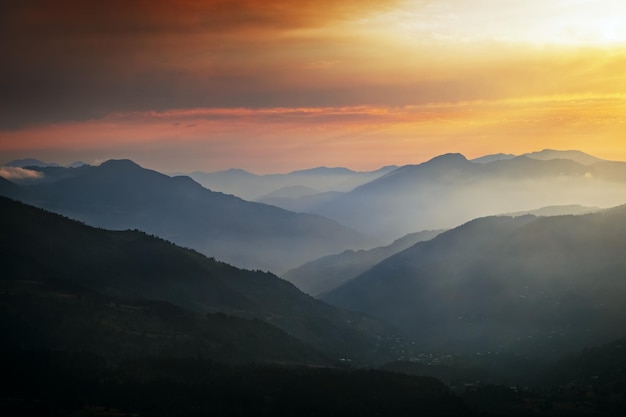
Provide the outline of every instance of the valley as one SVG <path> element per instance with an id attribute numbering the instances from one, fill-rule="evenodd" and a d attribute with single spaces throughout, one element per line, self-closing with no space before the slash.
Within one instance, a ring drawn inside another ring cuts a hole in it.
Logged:
<path id="1" fill-rule="evenodd" d="M 619 191 L 626 186 L 622 163 L 602 161 L 581 153 L 551 151 L 516 157 L 489 155 L 477 162 L 449 154 L 417 166 L 386 168 L 353 189 L 322 191 L 324 201 L 307 215 L 270 205 L 313 196 L 337 175 L 363 181 L 364 174 L 323 170 L 262 179 L 276 189 L 266 191 L 263 204 L 206 189 L 189 177 L 171 176 L 143 168 L 129 160 L 108 161 L 98 166 L 23 165 L 10 168 L 21 175 L 20 179 L 0 179 L 2 277 L 0 292 L 2 343 L 1 349 L 18 364 L 11 368 L 16 381 L 38 371 L 64 378 L 67 389 L 98 372 L 105 382 L 121 372 L 129 376 L 117 385 L 130 393 L 137 389 L 155 390 L 154 378 L 167 380 L 176 389 L 188 389 L 177 374 L 194 361 L 211 374 L 261 379 L 270 391 L 261 394 L 244 383 L 233 381 L 224 396 L 243 391 L 281 400 L 260 405 L 250 398 L 246 404 L 279 416 L 287 399 L 279 394 L 295 378 L 316 393 L 322 381 L 346 379 L 353 390 L 364 377 L 389 381 L 384 391 L 391 403 L 372 405 L 371 411 L 403 403 L 402 390 L 419 383 L 424 396 L 405 409 L 435 410 L 442 415 L 470 415 L 487 411 L 499 416 L 532 411 L 544 415 L 584 415 L 577 392 L 584 392 L 593 411 L 606 413 L 623 405 L 620 346 L 626 325 L 622 294 L 626 293 L 626 208 L 609 204 L 622 200 Z M 103 410 L 59 403 L 37 390 L 36 401 L 26 398 L 22 383 L 5 386 L 3 392 L 22 398 L 18 404 L 1 403 L 4 410 L 35 410 L 43 400 L 50 410 L 89 410 L 96 415 L 107 415 Z M 113 409 L 128 408 L 111 396 L 112 385 L 92 382 L 84 397 Z M 353 219 L 343 226 L 337 213 L 320 209 L 332 201 Z M 134 369 L 142 361 L 167 370 L 158 377 L 146 368 Z M 362 404 L 344 412 L 366 415 Z M 319 391 L 318 395 L 341 403 L 335 394 Z M 572 373 L 566 364 L 574 361 L 583 373 Z M 149 412 L 155 404 L 147 401 L 137 408 Z M 292 392 L 294 412 L 303 402 Z M 204 389 L 214 389 L 212 383 L 201 378 Z M 252 182 L 231 188 L 255 189 Z M 606 376 L 608 360 L 617 369 Z M 25 365 L 27 355 L 39 365 Z M 303 183 L 284 184 L 305 177 Z M 371 218 L 366 226 L 357 219 Z"/>

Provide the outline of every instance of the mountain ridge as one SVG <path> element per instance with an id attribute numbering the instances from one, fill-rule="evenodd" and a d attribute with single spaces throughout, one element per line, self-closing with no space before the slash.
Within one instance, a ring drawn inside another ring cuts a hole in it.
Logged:
<path id="1" fill-rule="evenodd" d="M 622 305 L 617 295 L 626 291 L 626 262 L 621 255 L 626 248 L 626 205 L 597 213 L 572 216 L 537 217 L 528 215 L 516 217 L 488 217 L 474 220 L 442 234 L 430 241 L 422 242 L 386 259 L 368 271 L 322 297 L 326 302 L 383 319 L 398 326 L 421 343 L 448 350 L 475 351 L 509 351 L 523 354 L 554 355 L 619 337 L 626 322 Z"/>
<path id="2" fill-rule="evenodd" d="M 626 202 L 621 196 L 626 194 L 626 163 L 599 162 L 586 166 L 570 159 L 541 160 L 523 156 L 482 163 L 472 162 L 458 154 L 445 154 L 418 165 L 407 165 L 347 192 L 302 210 L 323 215 L 362 232 L 385 239 L 394 239 L 405 234 L 407 230 L 446 229 L 455 227 L 474 218 L 510 212 L 526 211 L 546 206 L 571 205 L 610 207 Z"/>
<path id="3" fill-rule="evenodd" d="M 389 245 L 368 250 L 352 251 L 351 249 L 335 255 L 329 255 L 309 262 L 286 272 L 282 277 L 291 282 L 306 293 L 319 297 L 344 284 L 367 270 L 384 259 L 409 247 L 418 242 L 434 238 L 443 231 L 423 231 L 410 234 L 396 240 Z"/>
<path id="4" fill-rule="evenodd" d="M 369 247 L 373 241 L 364 235 L 318 215 L 298 214 L 272 206 L 246 201 L 234 196 L 208 190 L 188 177 L 172 177 L 144 168 L 129 160 L 111 160 L 96 167 L 86 166 L 70 169 L 56 168 L 55 179 L 6 191 L 10 197 L 54 211 L 96 226 L 112 229 L 140 229 L 231 263 L 247 268 L 272 270 L 279 273 L 313 258 L 348 248 Z M 290 258 L 283 255 L 288 249 L 291 254 Z"/>
<path id="5" fill-rule="evenodd" d="M 378 337 L 386 338 L 393 330 L 380 322 L 334 308 L 303 293 L 286 281 L 266 272 L 242 270 L 207 257 L 193 250 L 182 248 L 164 240 L 138 231 L 113 231 L 95 228 L 50 212 L 0 196 L 0 207 L 3 213 L 0 223 L 4 232 L 0 240 L 0 251 L 3 255 L 3 274 L 10 280 L 40 280 L 53 283 L 58 281 L 77 285 L 124 302 L 147 300 L 169 303 L 197 314 L 227 313 L 245 319 L 258 319 L 275 326 L 322 351 L 351 356 L 365 355 L 370 352 Z"/>

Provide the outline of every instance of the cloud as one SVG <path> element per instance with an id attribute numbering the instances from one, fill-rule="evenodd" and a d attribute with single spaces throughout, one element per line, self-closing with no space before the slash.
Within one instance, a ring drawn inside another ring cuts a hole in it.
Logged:
<path id="1" fill-rule="evenodd" d="M 82 0 L 56 0 L 53 4 L 46 0 L 25 0 L 15 1 L 7 0 L 0 8 L 4 17 L 5 31 L 61 36 L 94 35 L 101 36 L 137 34 L 172 33 L 179 32 L 186 33 L 227 32 L 245 29 L 262 29 L 270 31 L 293 28 L 314 27 L 327 24 L 329 20 L 352 18 L 366 11 L 387 9 L 398 2 L 397 0 L 270 0 L 265 1 L 249 0 L 108 0 L 96 2 L 86 2 Z"/>
<path id="2" fill-rule="evenodd" d="M 486 41 L 477 43 L 419 43 L 423 31 L 433 31 L 426 18 L 450 21 L 462 20 L 463 29 L 476 18 L 488 19 L 493 0 L 481 0 L 473 13 L 458 0 L 417 1 L 287 0 L 211 0 L 207 1 L 141 0 L 78 1 L 9 0 L 0 4 L 0 47 L 5 65 L 0 66 L 0 130 L 21 129 L 38 125 L 102 119 L 112 114 L 209 108 L 239 108 L 262 109 L 287 108 L 388 107 L 464 101 L 493 100 L 562 94 L 626 92 L 626 53 L 623 49 L 535 47 L 520 43 Z M 388 17 L 409 4 L 420 5 L 395 25 Z M 397 25 L 413 23 L 421 36 L 398 35 Z"/>
<path id="3" fill-rule="evenodd" d="M 0 176 L 8 180 L 15 182 L 23 182 L 43 179 L 44 175 L 42 172 L 26 169 L 20 167 L 16 167 L 0 166 Z"/>
<path id="4" fill-rule="evenodd" d="M 97 118 L 112 112 L 208 106 L 261 105 L 265 100 L 264 80 L 273 85 L 272 75 L 279 77 L 292 70 L 288 67 L 294 56 L 329 46 L 317 41 L 303 46 L 299 32 L 324 28 L 317 36 L 325 37 L 337 23 L 390 6 L 397 1 L 315 0 L 288 1 L 284 0 L 257 1 L 253 0 L 111 0 L 92 2 L 77 0 L 48 1 L 44 0 L 0 1 L 0 48 L 3 52 L 3 64 L 0 69 L 0 128 L 13 128 L 40 123 Z"/>
<path id="5" fill-rule="evenodd" d="M 369 106 L 277 108 L 201 108 L 112 114 L 100 119 L 81 122 L 68 122 L 14 131 L 0 131 L 0 151 L 9 159 L 30 156 L 57 161 L 130 158 L 145 166 L 166 171 L 216 170 L 237 167 L 259 172 L 280 172 L 321 165 L 346 166 L 361 170 L 375 169 L 383 165 L 417 163 L 454 150 L 472 158 L 496 152 L 519 154 L 545 148 L 564 149 L 579 149 L 606 159 L 626 160 L 623 144 L 623 133 L 626 126 L 626 94 L 601 95 L 581 94 L 486 100 L 475 100 L 403 106 Z"/>

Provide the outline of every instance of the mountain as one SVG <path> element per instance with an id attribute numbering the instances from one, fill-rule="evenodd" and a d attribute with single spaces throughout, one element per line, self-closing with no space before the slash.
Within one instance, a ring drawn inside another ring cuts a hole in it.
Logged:
<path id="1" fill-rule="evenodd" d="M 594 214 L 537 218 L 533 216 L 507 217 L 490 217 L 474 220 L 388 258 L 366 272 L 324 296 L 324 300 L 337 306 L 362 312 L 385 320 L 398 326 L 425 346 L 457 352 L 501 352 L 526 355 L 550 356 L 605 342 L 620 336 L 626 324 L 626 312 L 621 295 L 626 291 L 626 205 Z"/>
<path id="2" fill-rule="evenodd" d="M 565 205 L 563 206 L 552 206 L 542 207 L 538 209 L 511 213 L 505 213 L 501 215 L 505 216 L 516 217 L 518 216 L 531 215 L 539 217 L 546 216 L 580 215 L 600 212 L 600 211 L 604 210 L 598 207 L 589 207 L 578 205 Z"/>
<path id="3" fill-rule="evenodd" d="M 315 213 L 315 208 L 332 200 L 345 193 L 337 191 L 328 191 L 309 194 L 298 197 L 271 197 L 263 196 L 256 200 L 256 202 L 272 205 L 290 211 L 302 213 Z M 282 189 L 276 191 L 285 190 L 284 189 Z"/>
<path id="4" fill-rule="evenodd" d="M 31 166 L 44 167 L 59 167 L 60 165 L 53 163 L 44 162 L 40 160 L 32 158 L 26 158 L 24 159 L 20 159 L 14 160 L 4 164 L 5 166 L 16 167 L 22 168 Z"/>
<path id="5" fill-rule="evenodd" d="M 295 285 L 303 291 L 314 296 L 318 296 L 340 286 L 369 269 L 389 256 L 404 250 L 418 242 L 430 240 L 443 231 L 423 231 L 407 235 L 395 241 L 390 245 L 369 250 L 352 251 L 348 250 L 339 254 L 326 256 L 302 265 L 287 272 L 282 277 Z"/>
<path id="6" fill-rule="evenodd" d="M 532 159 L 542 160 L 565 159 L 574 161 L 582 165 L 590 165 L 605 161 L 601 159 L 577 150 L 561 150 L 543 149 L 545 150 L 523 154 Z"/>
<path id="7" fill-rule="evenodd" d="M 78 168 L 89 164 L 86 163 L 82 161 L 75 161 L 66 166 L 69 168 Z"/>
<path id="8" fill-rule="evenodd" d="M 141 167 L 129 160 L 110 160 L 99 166 L 84 166 L 77 168 L 41 168 L 46 180 L 36 184 L 21 187 L 12 197 L 96 226 L 116 230 L 139 229 L 236 265 L 247 268 L 269 270 L 280 273 L 315 258 L 350 248 L 370 247 L 374 242 L 363 235 L 317 215 L 297 214 L 264 204 L 248 202 L 232 196 L 207 190 L 188 177 L 170 177 Z"/>
<path id="9" fill-rule="evenodd" d="M 462 154 L 446 154 L 421 164 L 403 166 L 379 178 L 329 200 L 308 208 L 301 207 L 301 211 L 325 216 L 364 233 L 384 239 L 394 239 L 410 230 L 449 229 L 475 218 L 504 213 L 534 210 L 540 207 L 572 205 L 599 207 L 610 207 L 626 203 L 626 163 L 599 162 L 588 166 L 569 159 L 540 160 L 524 156 L 481 163 L 468 161 Z"/>
<path id="10" fill-rule="evenodd" d="M 499 160 L 505 160 L 512 159 L 516 157 L 516 155 L 512 154 L 496 153 L 498 154 L 492 154 L 472 159 L 471 162 L 478 163 L 487 163 Z"/>
<path id="11" fill-rule="evenodd" d="M 10 181 L 0 176 L 0 194 L 5 195 L 11 195 L 16 193 L 19 187 L 17 185 Z"/>
<path id="12" fill-rule="evenodd" d="M 599 346 L 587 347 L 581 352 L 561 359 L 543 372 L 536 383 L 539 385 L 568 386 L 591 388 L 597 392 L 610 392 L 623 394 L 626 389 L 626 338 L 621 338 Z"/>
<path id="13" fill-rule="evenodd" d="M 332 365 L 335 361 L 276 327 L 261 321 L 241 318 L 220 313 L 199 314 L 164 301 L 133 299 L 102 294 L 71 282 L 64 281 L 61 274 L 47 274 L 22 280 L 19 274 L 8 276 L 0 282 L 0 302 L 3 307 L 0 313 L 0 330 L 6 336 L 0 343 L 0 349 L 4 352 L 28 351 L 89 352 L 102 356 L 108 360 L 118 361 L 130 356 L 147 355 L 161 357 L 195 357 L 199 355 L 219 361 L 246 363 L 251 361 Z"/>
<path id="14" fill-rule="evenodd" d="M 269 273 L 242 270 L 138 231 L 112 231 L 94 228 L 43 210 L 4 198 L 0 198 L 2 236 L 0 240 L 3 276 L 13 287 L 5 296 L 13 292 L 30 294 L 35 309 L 44 305 L 33 300 L 41 299 L 49 303 L 52 310 L 82 312 L 92 304 L 101 310 L 111 303 L 121 304 L 127 307 L 120 307 L 116 304 L 95 324 L 109 328 L 124 320 L 124 311 L 138 311 L 153 323 L 159 318 L 159 310 L 173 310 L 168 304 L 185 311 L 174 315 L 223 313 L 247 319 L 257 319 L 277 327 L 304 342 L 337 358 L 375 356 L 376 345 L 393 334 L 391 329 L 380 322 L 334 308 L 301 292 L 291 284 Z M 201 330 L 203 324 L 192 318 L 180 324 Z M 35 313 L 30 312 L 16 315 L 27 323 Z M 75 301 L 61 305 L 55 302 L 65 297 Z M 88 312 L 87 316 L 99 317 L 99 311 Z M 95 300 L 86 304 L 85 294 L 96 293 L 87 300 Z M 154 326 L 167 334 L 162 325 L 157 322 Z M 76 317 L 87 327 L 86 318 Z M 233 326 L 246 326 L 240 322 L 233 321 Z M 45 314 L 41 313 L 38 317 L 43 321 Z M 15 290 L 21 286 L 28 290 Z M 5 320 L 10 326 L 13 320 Z"/>
<path id="15" fill-rule="evenodd" d="M 85 415 L 97 417 L 128 416 L 166 416 L 173 417 L 206 416 L 235 417 L 246 416 L 275 417 L 298 416 L 325 416 L 368 417 L 391 416 L 406 417 L 420 415 L 443 417 L 469 417 L 486 415 L 471 409 L 442 382 L 430 377 L 402 375 L 378 370 L 295 366 L 271 364 L 222 364 L 202 357 L 186 358 L 153 357 L 149 356 L 132 357 L 112 365 L 99 356 L 82 353 L 50 352 L 21 352 L 17 354 L 4 353 L 0 358 L 3 374 L 0 380 L 0 388 L 6 397 L 0 403 L 0 412 L 7 416 L 64 416 Z"/>
<path id="16" fill-rule="evenodd" d="M 287 187 L 305 187 L 315 189 L 322 193 L 326 192 L 349 191 L 358 186 L 381 176 L 393 170 L 396 166 L 387 166 L 375 171 L 365 172 L 358 172 L 340 167 L 336 168 L 320 167 L 304 170 L 295 171 L 285 174 L 256 175 L 240 169 L 232 169 L 210 173 L 194 172 L 188 175 L 205 187 L 212 190 L 234 195 L 250 201 L 255 201 L 264 199 L 266 195 Z"/>
<path id="17" fill-rule="evenodd" d="M 311 208 L 330 200 L 343 193 L 335 191 L 319 192 L 309 187 L 301 186 L 287 186 L 274 191 L 259 197 L 255 201 L 260 203 L 272 205 L 287 210 L 297 212 L 303 212 L 310 211 Z"/>
<path id="18" fill-rule="evenodd" d="M 322 166 L 308 169 L 293 171 L 287 175 L 302 176 L 317 176 L 340 175 L 351 175 L 356 173 L 356 172 L 346 168 L 342 167 L 326 167 Z"/>
<path id="19" fill-rule="evenodd" d="M 596 177 L 616 182 L 626 182 L 626 162 L 616 161 L 605 161 L 593 165 L 593 173 Z"/>
<path id="20" fill-rule="evenodd" d="M 264 200 L 279 199 L 294 199 L 306 196 L 314 195 L 320 192 L 310 187 L 303 186 L 299 185 L 294 186 L 287 186 L 271 192 L 260 197 L 255 201 L 260 202 L 264 202 Z"/>
<path id="21" fill-rule="evenodd" d="M 478 176 L 482 178 L 495 179 L 527 180 L 540 179 L 550 179 L 562 177 L 569 178 L 583 178 L 591 172 L 589 168 L 569 159 L 551 159 L 546 161 L 535 159 L 525 156 L 521 156 L 508 160 L 501 160 L 482 165 Z"/>
<path id="22" fill-rule="evenodd" d="M 32 158 L 25 158 L 11 161 L 7 163 L 3 164 L 4 166 L 25 168 L 26 167 L 62 167 L 62 165 L 55 163 L 45 162 L 38 159 Z M 76 161 L 66 166 L 69 168 L 77 168 L 84 165 L 88 165 L 87 163 L 80 161 Z"/>
<path id="23" fill-rule="evenodd" d="M 541 151 L 527 153 L 520 155 L 533 159 L 542 160 L 565 159 L 573 161 L 583 165 L 590 165 L 605 161 L 601 159 L 577 150 L 557 150 L 545 149 Z M 506 160 L 515 158 L 517 156 L 512 154 L 497 153 L 497 154 L 486 155 L 478 158 L 473 159 L 470 161 L 477 163 L 487 163 L 499 160 Z"/>

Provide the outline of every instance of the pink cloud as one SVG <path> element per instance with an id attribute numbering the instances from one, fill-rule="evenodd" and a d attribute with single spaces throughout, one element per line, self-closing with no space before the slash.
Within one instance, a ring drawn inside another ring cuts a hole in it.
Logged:
<path id="1" fill-rule="evenodd" d="M 42 179 L 45 176 L 42 172 L 26 169 L 19 167 L 0 166 L 0 176 L 10 181 L 18 182 L 25 181 Z"/>

